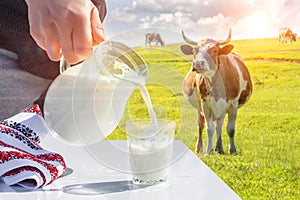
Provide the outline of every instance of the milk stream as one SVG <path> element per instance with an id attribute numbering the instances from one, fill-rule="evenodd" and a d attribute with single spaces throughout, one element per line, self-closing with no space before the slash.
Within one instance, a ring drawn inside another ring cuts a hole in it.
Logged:
<path id="1" fill-rule="evenodd" d="M 156 125 L 158 124 L 156 115 L 154 111 L 151 99 L 148 91 L 145 85 L 143 85 L 139 87 L 140 92 L 145 103 L 148 109 L 148 112 L 150 117 L 151 123 Z"/>
<path id="2" fill-rule="evenodd" d="M 145 85 L 146 82 L 145 77 L 140 76 L 137 72 L 126 65 L 126 64 L 115 61 L 115 65 L 114 68 L 118 68 L 121 72 L 122 70 L 122 75 L 119 75 L 113 74 L 113 77 L 115 77 L 123 81 L 127 81 L 133 84 L 138 88 L 145 103 L 147 107 L 150 118 L 152 124 L 157 124 L 157 120 L 156 115 L 153 108 L 151 99 L 148 91 L 146 86 Z M 130 92 L 132 91 L 127 91 Z"/>

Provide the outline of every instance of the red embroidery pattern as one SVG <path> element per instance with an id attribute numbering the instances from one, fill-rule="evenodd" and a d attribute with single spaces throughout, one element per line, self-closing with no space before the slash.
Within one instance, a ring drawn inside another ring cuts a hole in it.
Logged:
<path id="1" fill-rule="evenodd" d="M 24 167 L 16 168 L 16 169 L 9 171 L 2 175 L 3 177 L 8 176 L 13 176 L 25 171 L 32 171 L 38 173 L 42 178 L 43 182 L 42 186 L 46 183 L 46 179 L 44 175 L 41 171 L 34 167 L 30 166 L 26 166 Z M 33 181 L 31 180 L 25 180 L 28 182 Z"/>
<path id="2" fill-rule="evenodd" d="M 24 159 L 33 161 L 42 165 L 48 170 L 51 176 L 51 178 L 50 183 L 54 181 L 58 176 L 58 170 L 54 165 L 44 161 L 40 158 L 47 158 L 44 160 L 51 161 L 56 161 L 60 163 L 61 163 L 63 157 L 59 156 L 50 154 L 37 156 L 37 157 L 34 156 L 29 154 L 11 151 L 8 152 L 2 151 L 0 153 L 0 164 L 14 160 L 17 160 Z M 40 171 L 35 170 L 33 166 L 26 166 L 24 167 L 17 168 L 9 171 L 2 175 L 3 177 L 7 176 L 14 175 L 23 171 L 26 171 L 26 167 L 30 167 L 31 171 L 36 171 L 40 174 Z M 43 186 L 46 182 L 45 178 L 43 174 L 41 177 L 44 177 L 43 180 Z M 63 167 L 65 171 L 65 163 Z"/>
<path id="3" fill-rule="evenodd" d="M 46 154 L 41 154 L 34 156 L 37 158 L 42 160 L 51 161 L 59 162 L 63 167 L 64 171 L 66 169 L 66 165 L 64 160 L 62 156 L 56 153 L 50 153 L 50 152 Z M 26 153 L 28 152 L 25 152 L 21 149 L 15 147 L 11 145 L 9 145 L 1 141 L 0 142 L 0 146 L 11 148 L 13 148 L 22 152 Z M 1 152 L 0 153 L 0 163 L 1 165 L 1 161 L 5 159 L 3 159 L 1 157 L 1 153 L 5 152 L 3 151 Z M 29 153 L 28 155 L 30 155 Z"/>
<path id="4" fill-rule="evenodd" d="M 15 168 L 11 167 L 6 169 L 4 169 L 5 173 L 1 175 L 4 178 L 8 178 L 16 175 L 20 173 L 25 173 L 30 171 L 39 174 L 39 179 L 41 178 L 42 185 L 38 185 L 43 187 L 46 183 L 50 183 L 57 179 L 66 169 L 66 165 L 62 156 L 56 153 L 50 152 L 43 149 L 37 142 L 39 142 L 38 134 L 32 132 L 30 128 L 23 125 L 22 123 L 16 124 L 14 122 L 10 123 L 3 121 L 0 124 L 0 138 L 4 138 L 4 141 L 1 140 L 0 141 L 0 167 L 10 166 L 2 164 L 17 160 L 21 163 L 23 162 L 24 166 Z M 42 113 L 38 105 L 35 105 L 23 111 L 35 113 L 42 116 Z M 50 175 L 50 179 L 48 181 L 46 177 L 40 167 L 43 166 L 48 171 Z M 34 153 L 30 153 L 24 150 L 26 146 L 30 147 Z M 31 182 L 37 184 L 37 182 L 32 179 L 27 179 L 25 183 Z M 32 164 L 27 164 L 29 163 L 25 161 L 31 161 Z M 8 145 L 5 141 L 11 141 Z M 60 172 L 58 167 L 63 168 Z M 44 150 L 45 154 L 41 154 Z M 12 149 L 8 151 L 7 148 Z M 8 140 L 6 138 L 11 138 Z"/>
<path id="5" fill-rule="evenodd" d="M 23 112 L 31 113 L 35 113 L 41 116 L 43 116 L 42 112 L 39 106 L 37 105 L 39 104 L 36 104 L 27 109 L 23 110 Z"/>
<path id="6" fill-rule="evenodd" d="M 49 161 L 53 161 L 58 162 L 62 165 L 64 170 L 66 169 L 66 165 L 64 160 L 62 156 L 58 154 L 54 153 L 49 153 L 47 154 L 41 154 L 36 157 L 39 159 Z"/>

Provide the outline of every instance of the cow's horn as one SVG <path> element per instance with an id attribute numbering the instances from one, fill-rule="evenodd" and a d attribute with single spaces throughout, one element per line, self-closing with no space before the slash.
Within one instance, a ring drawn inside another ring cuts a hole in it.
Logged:
<path id="1" fill-rule="evenodd" d="M 182 35 L 184 40 L 188 43 L 193 45 L 197 45 L 198 43 L 187 38 L 184 33 L 182 29 Z"/>
<path id="2" fill-rule="evenodd" d="M 220 45 L 224 45 L 230 42 L 231 38 L 231 30 L 230 28 L 229 33 L 226 39 L 226 40 L 223 41 L 219 41 L 218 44 Z"/>

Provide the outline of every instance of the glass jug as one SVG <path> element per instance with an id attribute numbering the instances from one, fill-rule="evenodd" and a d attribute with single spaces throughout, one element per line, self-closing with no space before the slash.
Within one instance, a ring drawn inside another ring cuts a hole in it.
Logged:
<path id="1" fill-rule="evenodd" d="M 89 58 L 79 64 L 69 67 L 63 64 L 60 67 L 61 73 L 53 82 L 50 86 L 45 98 L 44 109 L 44 114 L 45 120 L 54 136 L 72 145 L 86 145 L 95 144 L 106 137 L 116 128 L 122 117 L 126 107 L 127 101 L 131 94 L 137 87 L 145 85 L 148 78 L 148 70 L 146 65 L 142 58 L 132 49 L 125 45 L 118 42 L 109 41 L 105 41 L 93 49 L 93 51 Z"/>

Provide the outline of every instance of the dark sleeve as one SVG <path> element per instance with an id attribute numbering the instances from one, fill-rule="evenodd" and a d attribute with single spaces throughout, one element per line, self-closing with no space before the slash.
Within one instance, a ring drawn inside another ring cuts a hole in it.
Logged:
<path id="1" fill-rule="evenodd" d="M 106 1 L 104 0 L 92 0 L 92 1 L 96 7 L 97 7 L 99 11 L 99 15 L 102 22 L 103 22 L 103 21 L 105 17 L 107 12 L 106 5 Z"/>
<path id="2" fill-rule="evenodd" d="M 28 9 L 27 5 L 24 0 L 0 0 L 0 48 L 6 49 L 10 51 L 15 52 L 18 56 L 19 67 L 37 76 L 48 79 L 54 79 L 59 73 L 59 63 L 51 61 L 48 57 L 45 51 L 38 46 L 33 39 L 30 34 L 28 18 Z"/>

